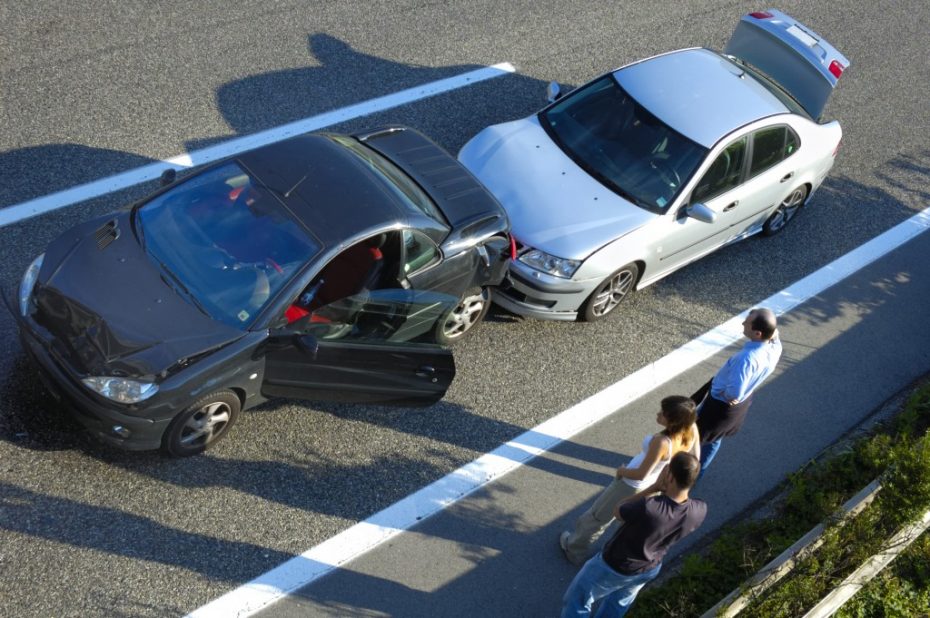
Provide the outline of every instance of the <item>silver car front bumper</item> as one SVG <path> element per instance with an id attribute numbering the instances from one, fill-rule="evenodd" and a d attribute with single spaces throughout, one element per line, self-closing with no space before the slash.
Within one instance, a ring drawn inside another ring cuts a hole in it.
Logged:
<path id="1" fill-rule="evenodd" d="M 574 321 L 581 306 L 598 284 L 598 280 L 584 281 L 575 281 L 552 276 L 533 269 L 517 261 L 513 261 L 503 282 L 492 290 L 492 300 L 500 306 L 516 314 L 542 319 Z"/>

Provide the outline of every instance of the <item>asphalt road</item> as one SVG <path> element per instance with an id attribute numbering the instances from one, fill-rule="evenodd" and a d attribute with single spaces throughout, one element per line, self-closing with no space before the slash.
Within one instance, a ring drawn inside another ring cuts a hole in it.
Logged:
<path id="1" fill-rule="evenodd" d="M 835 170 L 813 201 L 783 235 L 730 247 L 636 295 L 611 320 L 591 325 L 527 321 L 498 310 L 456 353 L 458 376 L 444 401 L 431 409 L 411 410 L 309 403 L 273 403 L 244 415 L 230 436 L 206 456 L 181 461 L 109 450 L 86 438 L 47 396 L 23 357 L 9 316 L 0 317 L 0 616 L 159 616 L 185 613 L 346 528 L 639 368 L 928 206 L 930 120 L 925 98 L 930 81 L 924 28 L 930 6 L 915 0 L 882 6 L 864 2 L 817 5 L 792 1 L 779 7 L 821 32 L 852 61 L 828 109 L 844 126 L 844 138 Z M 347 131 L 394 121 L 418 127 L 453 152 L 485 125 L 522 116 L 540 107 L 548 80 L 577 85 L 614 66 L 662 51 L 699 44 L 721 49 L 740 14 L 761 7 L 744 2 L 512 3 L 340 2 L 265 2 L 232 4 L 93 2 L 2 3 L 0 13 L 0 208 L 139 165 L 486 65 L 510 61 L 517 73 L 335 127 Z M 112 210 L 152 189 L 142 185 L 0 230 L 0 280 L 12 283 L 49 240 L 80 220 Z M 826 423 L 813 428 L 823 442 L 840 430 Z"/>

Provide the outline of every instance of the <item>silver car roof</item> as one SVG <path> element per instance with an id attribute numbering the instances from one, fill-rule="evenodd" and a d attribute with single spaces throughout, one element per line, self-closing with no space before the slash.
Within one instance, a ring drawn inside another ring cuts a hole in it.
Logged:
<path id="1" fill-rule="evenodd" d="M 650 112 L 678 132 L 708 149 L 731 131 L 761 118 L 789 111 L 783 103 L 739 66 L 716 52 L 701 48 L 692 48 L 664 54 L 618 69 L 613 74 L 625 91 Z"/>

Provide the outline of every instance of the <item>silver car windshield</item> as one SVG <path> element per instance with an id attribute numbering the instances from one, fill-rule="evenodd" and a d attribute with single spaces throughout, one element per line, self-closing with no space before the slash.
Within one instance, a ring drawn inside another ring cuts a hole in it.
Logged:
<path id="1" fill-rule="evenodd" d="M 686 138 L 654 116 L 622 89 L 612 75 L 608 75 L 579 89 L 539 114 L 541 125 L 562 150 L 587 172 L 606 186 L 634 204 L 654 212 L 665 212 L 707 154 L 707 149 Z"/>

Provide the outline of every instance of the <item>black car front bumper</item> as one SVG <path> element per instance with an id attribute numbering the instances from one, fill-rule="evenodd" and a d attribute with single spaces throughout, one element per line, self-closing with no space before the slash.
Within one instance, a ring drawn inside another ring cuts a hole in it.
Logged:
<path id="1" fill-rule="evenodd" d="M 160 421 L 128 415 L 119 410 L 101 403 L 91 397 L 85 388 L 73 382 L 72 378 L 62 369 L 45 346 L 20 323 L 20 338 L 24 350 L 34 363 L 44 384 L 54 398 L 71 410 L 79 422 L 92 434 L 103 441 L 120 448 L 130 450 L 153 450 L 160 448 L 162 437 L 171 419 Z"/>
<path id="2" fill-rule="evenodd" d="M 105 442 L 120 448 L 130 450 L 154 450 L 161 446 L 162 437 L 171 419 L 158 420 L 126 414 L 124 407 L 111 406 L 94 397 L 84 386 L 78 383 L 59 363 L 49 349 L 48 344 L 32 331 L 28 323 L 19 313 L 9 290 L 3 288 L 3 299 L 17 323 L 23 350 L 37 368 L 40 378 L 53 397 L 67 407 L 90 433 Z"/>

